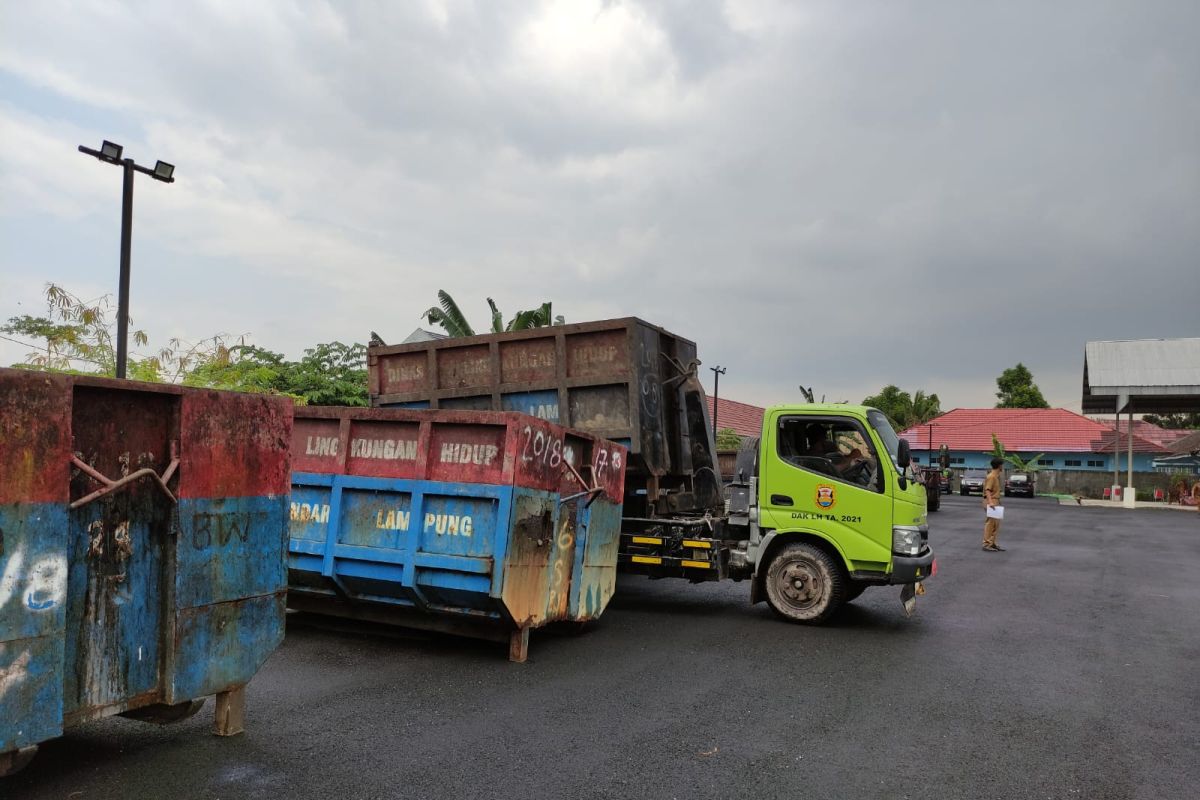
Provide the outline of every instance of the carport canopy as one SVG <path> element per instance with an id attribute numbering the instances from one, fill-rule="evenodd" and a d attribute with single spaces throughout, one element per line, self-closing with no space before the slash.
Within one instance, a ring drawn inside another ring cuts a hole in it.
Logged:
<path id="1" fill-rule="evenodd" d="M 1082 410 L 1084 414 L 1154 413 L 1160 414 L 1200 412 L 1200 338 L 1177 338 L 1086 342 L 1083 379 Z"/>

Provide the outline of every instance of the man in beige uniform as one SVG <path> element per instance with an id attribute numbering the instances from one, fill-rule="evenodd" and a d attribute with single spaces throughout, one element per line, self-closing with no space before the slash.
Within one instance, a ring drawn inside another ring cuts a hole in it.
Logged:
<path id="1" fill-rule="evenodd" d="M 1001 471 L 1004 461 L 999 458 L 993 458 L 990 463 L 992 470 L 988 474 L 985 481 L 983 492 L 983 502 L 985 508 L 999 506 L 1002 488 Z M 992 517 L 986 517 L 982 550 L 992 552 L 1002 552 L 1004 548 L 999 547 L 995 541 L 1000 527 L 1000 520 Z"/>

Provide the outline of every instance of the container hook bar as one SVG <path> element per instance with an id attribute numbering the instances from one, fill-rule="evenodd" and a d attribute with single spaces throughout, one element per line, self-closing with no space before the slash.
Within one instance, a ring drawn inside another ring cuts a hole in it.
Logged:
<path id="1" fill-rule="evenodd" d="M 559 506 L 581 497 L 588 496 L 589 500 L 585 503 L 585 507 L 590 506 L 597 496 L 604 491 L 603 487 L 598 486 L 590 487 L 587 481 L 585 481 L 577 469 L 568 461 L 564 458 L 563 463 L 565 469 L 569 470 L 574 478 L 585 490 L 559 499 Z"/>
<path id="2" fill-rule="evenodd" d="M 675 369 L 678 374 L 661 382 L 663 386 L 669 386 L 675 383 L 686 381 L 697 377 L 697 369 L 701 362 L 697 359 L 692 359 L 685 365 L 680 361 L 664 353 L 659 354 L 664 359 Z"/>
<path id="3" fill-rule="evenodd" d="M 171 446 L 172 459 L 161 476 L 150 468 L 140 469 L 116 480 L 112 480 L 83 461 L 78 454 L 73 454 L 70 460 L 73 466 L 104 486 L 70 503 L 69 508 L 73 510 L 86 505 L 102 497 L 118 492 L 144 477 L 152 477 L 157 485 L 172 503 L 178 503 L 177 499 L 166 484 L 172 478 L 180 463 L 174 442 Z"/>

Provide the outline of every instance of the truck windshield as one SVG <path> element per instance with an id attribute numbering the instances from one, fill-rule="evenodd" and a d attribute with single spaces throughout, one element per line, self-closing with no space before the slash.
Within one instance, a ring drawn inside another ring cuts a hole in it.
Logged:
<path id="1" fill-rule="evenodd" d="M 870 424 L 879 436 L 893 463 L 898 465 L 898 445 L 899 439 L 887 418 L 882 412 L 873 409 L 867 411 L 867 417 Z"/>

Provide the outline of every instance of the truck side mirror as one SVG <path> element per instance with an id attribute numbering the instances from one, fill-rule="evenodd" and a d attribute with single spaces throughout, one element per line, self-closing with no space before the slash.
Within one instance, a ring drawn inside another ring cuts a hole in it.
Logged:
<path id="1" fill-rule="evenodd" d="M 897 464 L 900 469 L 900 474 L 898 477 L 898 485 L 901 490 L 907 490 L 907 479 L 905 474 L 908 468 L 911 464 L 911 452 L 909 442 L 904 439 L 900 439 L 898 443 L 897 458 Z"/>

